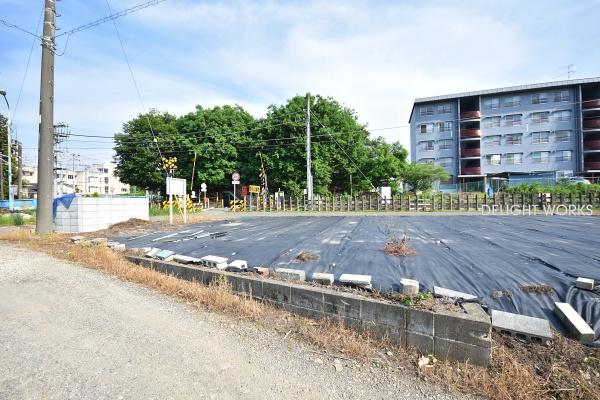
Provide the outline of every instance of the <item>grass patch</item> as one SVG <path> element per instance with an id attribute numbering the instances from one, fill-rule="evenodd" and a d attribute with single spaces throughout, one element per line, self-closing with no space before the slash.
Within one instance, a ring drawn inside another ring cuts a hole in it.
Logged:
<path id="1" fill-rule="evenodd" d="M 296 256 L 295 259 L 300 262 L 317 261 L 321 258 L 318 254 L 307 252 L 302 252 Z"/>
<path id="2" fill-rule="evenodd" d="M 550 294 L 554 292 L 554 288 L 548 285 L 542 284 L 532 284 L 530 285 L 524 285 L 519 288 L 522 290 L 530 293 L 541 294 Z"/>
<path id="3" fill-rule="evenodd" d="M 416 253 L 415 249 L 409 245 L 409 238 L 405 233 L 400 240 L 393 238 L 384 246 L 383 250 L 386 254 L 395 256 L 404 257 L 415 255 Z"/>

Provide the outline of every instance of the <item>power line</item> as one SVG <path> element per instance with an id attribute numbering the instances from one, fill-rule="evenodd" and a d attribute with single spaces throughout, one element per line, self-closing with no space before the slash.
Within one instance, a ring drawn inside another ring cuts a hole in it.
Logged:
<path id="1" fill-rule="evenodd" d="M 0 18 L 0 23 L 10 28 L 12 28 L 35 37 L 40 40 L 42 40 L 42 37 L 19 26 L 11 23 L 5 20 L 1 19 Z"/>

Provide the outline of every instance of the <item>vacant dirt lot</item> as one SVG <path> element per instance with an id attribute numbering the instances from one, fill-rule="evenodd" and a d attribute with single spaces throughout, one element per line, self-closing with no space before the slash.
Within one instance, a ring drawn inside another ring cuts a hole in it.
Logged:
<path id="1" fill-rule="evenodd" d="M 414 373 L 403 369 L 383 367 L 387 362 L 362 364 L 342 358 L 335 358 L 269 330 L 231 318 L 200 311 L 156 292 L 77 265 L 21 248 L 0 243 L 0 317 L 0 398 L 237 398 L 302 398 L 306 399 L 339 398 L 451 399 L 455 397 L 440 392 L 415 377 Z"/>

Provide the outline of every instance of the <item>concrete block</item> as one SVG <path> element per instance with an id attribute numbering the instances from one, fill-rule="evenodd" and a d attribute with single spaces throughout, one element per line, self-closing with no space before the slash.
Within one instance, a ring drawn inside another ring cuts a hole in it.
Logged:
<path id="1" fill-rule="evenodd" d="M 406 312 L 407 314 L 407 331 L 424 335 L 433 336 L 434 332 L 434 314 L 430 311 L 407 308 Z"/>
<path id="2" fill-rule="evenodd" d="M 261 279 L 257 279 L 253 277 L 247 276 L 239 276 L 237 280 L 237 288 L 234 289 L 238 292 L 242 294 L 251 296 L 256 299 L 261 299 L 263 296 L 263 282 Z"/>
<path id="3" fill-rule="evenodd" d="M 155 255 L 154 257 L 157 259 L 165 261 L 169 261 L 172 260 L 175 253 L 173 251 L 169 250 L 162 250 L 156 254 Z"/>
<path id="4" fill-rule="evenodd" d="M 151 248 L 150 250 L 146 251 L 145 256 L 148 257 L 152 258 L 162 250 L 158 248 Z"/>
<path id="5" fill-rule="evenodd" d="M 126 245 L 124 244 L 118 243 L 112 247 L 112 250 L 116 251 L 120 251 L 122 252 L 126 250 Z"/>
<path id="6" fill-rule="evenodd" d="M 367 323 L 380 324 L 404 330 L 406 329 L 406 307 L 398 304 L 385 303 L 378 301 L 367 299 L 362 299 L 361 304 L 361 311 L 360 318 Z"/>
<path id="7" fill-rule="evenodd" d="M 372 287 L 371 280 L 371 276 L 369 275 L 346 274 L 342 274 L 339 279 L 339 282 L 344 285 L 354 286 L 367 289 L 371 289 Z"/>
<path id="8" fill-rule="evenodd" d="M 316 288 L 306 287 L 307 288 L 301 287 L 291 286 L 291 298 L 290 303 L 293 305 L 309 309 L 316 311 L 322 315 L 324 311 L 324 297 L 323 292 Z"/>
<path id="9" fill-rule="evenodd" d="M 360 319 L 361 315 L 361 300 L 364 298 L 348 293 L 332 293 L 324 292 L 324 312 L 332 317 L 338 317 Z"/>
<path id="10" fill-rule="evenodd" d="M 490 366 L 492 354 L 491 342 L 488 346 L 483 347 L 452 340 L 436 337 L 434 337 L 434 350 L 433 354 L 440 359 L 448 359 L 454 361 L 465 362 L 484 367 Z"/>
<path id="11" fill-rule="evenodd" d="M 293 314 L 298 315 L 317 320 L 319 320 L 323 317 L 323 313 L 320 311 L 302 307 L 287 303 L 285 303 L 280 305 L 287 311 Z"/>
<path id="12" fill-rule="evenodd" d="M 278 268 L 274 271 L 282 277 L 282 278 L 292 280 L 305 281 L 306 279 L 306 275 L 305 271 L 296 269 L 284 268 Z"/>
<path id="13" fill-rule="evenodd" d="M 522 339 L 534 342 L 545 343 L 552 338 L 549 321 L 545 319 L 537 318 L 496 310 L 492 310 L 491 316 L 493 329 L 499 333 L 506 334 Z"/>
<path id="14" fill-rule="evenodd" d="M 369 331 L 374 338 L 381 340 L 388 341 L 392 343 L 404 346 L 406 345 L 406 332 L 404 329 L 392 327 L 387 325 L 371 323 L 364 323 L 364 329 Z"/>
<path id="15" fill-rule="evenodd" d="M 185 264 L 190 264 L 199 262 L 200 260 L 196 258 L 184 255 L 179 254 L 175 254 L 173 257 L 173 260 L 180 263 Z"/>
<path id="16" fill-rule="evenodd" d="M 593 279 L 580 277 L 576 279 L 575 285 L 576 287 L 582 289 L 588 290 L 592 290 L 594 289 L 594 285 L 595 283 Z"/>
<path id="17" fill-rule="evenodd" d="M 454 299 L 458 299 L 461 298 L 465 300 L 469 300 L 477 298 L 477 296 L 457 291 L 436 286 L 434 286 L 433 292 L 436 297 L 445 297 Z"/>
<path id="18" fill-rule="evenodd" d="M 203 265 L 210 268 L 215 268 L 220 270 L 224 270 L 226 269 L 228 265 L 227 261 L 229 260 L 225 257 L 221 257 L 209 255 L 208 256 L 202 257 L 201 260 L 202 265 Z"/>
<path id="19" fill-rule="evenodd" d="M 238 272 L 245 271 L 247 268 L 247 261 L 243 260 L 235 260 L 228 264 L 227 271 Z"/>
<path id="20" fill-rule="evenodd" d="M 434 350 L 434 340 L 433 336 L 425 335 L 413 332 L 407 331 L 406 334 L 406 345 L 417 350 L 422 354 L 426 355 L 433 354 Z"/>
<path id="21" fill-rule="evenodd" d="M 334 275 L 329 273 L 322 273 L 316 272 L 312 274 L 311 279 L 311 280 L 324 285 L 332 285 L 334 281 Z"/>
<path id="22" fill-rule="evenodd" d="M 571 333 L 582 343 L 590 343 L 594 341 L 595 337 L 595 332 L 570 304 L 566 303 L 554 302 L 554 310 L 563 323 L 567 326 Z"/>
<path id="23" fill-rule="evenodd" d="M 85 238 L 86 237 L 79 235 L 75 235 L 77 236 L 70 237 L 71 242 L 76 243 L 78 243 L 84 240 Z"/>
<path id="24" fill-rule="evenodd" d="M 482 321 L 465 313 L 447 312 L 441 311 L 434 314 L 434 337 L 439 338 L 453 340 L 476 346 L 491 347 L 491 325 L 488 318 Z"/>
<path id="25" fill-rule="evenodd" d="M 419 290 L 419 282 L 415 280 L 406 278 L 402 278 L 401 280 L 400 278 L 400 292 L 407 295 L 414 295 L 418 294 Z"/>
<path id="26" fill-rule="evenodd" d="M 291 298 L 291 288 L 288 284 L 284 283 L 267 282 L 263 282 L 263 299 L 274 301 L 281 304 L 285 303 L 289 303 Z"/>

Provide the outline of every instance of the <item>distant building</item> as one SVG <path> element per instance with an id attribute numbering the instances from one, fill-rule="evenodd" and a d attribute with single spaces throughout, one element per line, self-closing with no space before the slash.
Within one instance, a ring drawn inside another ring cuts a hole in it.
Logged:
<path id="1" fill-rule="evenodd" d="M 411 158 L 413 162 L 441 165 L 448 170 L 450 180 L 440 183 L 439 189 L 468 191 L 485 189 L 488 185 L 499 186 L 528 182 L 553 182 L 562 177 L 577 175 L 596 177 L 600 174 L 600 77 L 511 87 L 415 99 L 410 119 L 411 137 Z"/>
<path id="2" fill-rule="evenodd" d="M 37 195 L 37 186 L 38 176 L 36 167 L 27 166 L 23 165 L 22 184 L 22 190 L 24 198 L 35 198 Z"/>
<path id="3" fill-rule="evenodd" d="M 93 164 L 82 171 L 74 171 L 65 169 L 56 171 L 55 175 L 56 179 L 56 192 L 60 194 L 73 193 L 92 195 L 96 193 L 100 195 L 117 195 L 128 194 L 130 191 L 130 186 L 121 182 L 115 174 L 116 165 L 113 163 L 108 163 Z"/>

